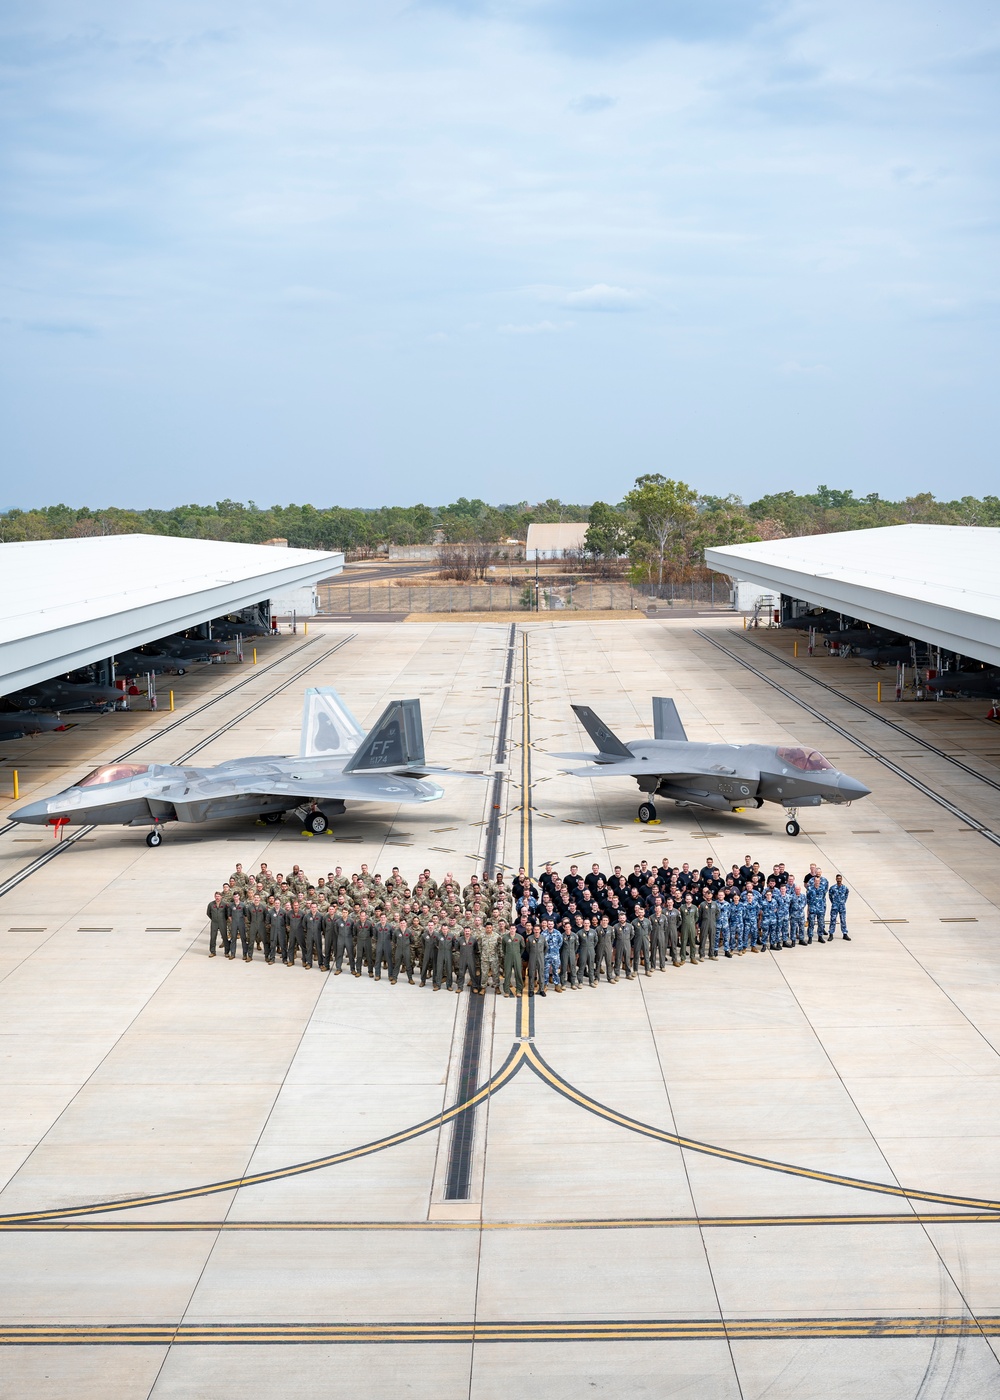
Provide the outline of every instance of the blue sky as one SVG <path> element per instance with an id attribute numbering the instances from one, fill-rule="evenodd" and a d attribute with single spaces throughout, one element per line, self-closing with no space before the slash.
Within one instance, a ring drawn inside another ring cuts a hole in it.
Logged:
<path id="1" fill-rule="evenodd" d="M 1000 13 L 977 0 L 783 3 L 779 0 L 435 0 L 299 3 L 166 0 L 9 0 L 0 23 L 0 288 L 2 505 L 69 503 L 156 505 L 225 498 L 368 505 L 480 495 L 490 500 L 619 498 L 639 472 L 664 471 L 711 493 L 811 489 L 820 481 L 893 496 L 929 489 L 942 496 L 997 491 Z"/>

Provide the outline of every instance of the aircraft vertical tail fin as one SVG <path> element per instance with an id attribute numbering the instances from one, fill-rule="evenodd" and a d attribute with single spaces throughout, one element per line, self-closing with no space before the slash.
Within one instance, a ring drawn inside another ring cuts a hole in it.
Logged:
<path id="1" fill-rule="evenodd" d="M 687 741 L 687 736 L 673 699 L 655 696 L 652 701 L 654 730 L 654 739 L 659 740 L 674 740 Z"/>
<path id="2" fill-rule="evenodd" d="M 419 699 L 393 701 L 388 705 L 376 724 L 360 744 L 344 770 L 345 773 L 383 769 L 394 769 L 425 766 L 425 757 L 421 713 Z"/>
<path id="3" fill-rule="evenodd" d="M 618 758 L 633 758 L 632 752 L 610 730 L 590 707 L 573 704 L 572 708 L 578 719 L 596 745 L 602 755 Z"/>
<path id="4" fill-rule="evenodd" d="M 333 687 L 316 687 L 305 690 L 299 757 L 345 756 L 354 752 L 364 737 L 364 731 Z"/>

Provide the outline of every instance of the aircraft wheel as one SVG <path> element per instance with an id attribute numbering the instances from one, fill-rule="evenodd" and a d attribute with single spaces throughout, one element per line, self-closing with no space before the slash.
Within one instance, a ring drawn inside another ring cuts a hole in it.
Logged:
<path id="1" fill-rule="evenodd" d="M 284 814 L 280 812 L 271 812 L 262 814 L 261 820 L 268 825 L 276 825 L 281 823 Z"/>
<path id="2" fill-rule="evenodd" d="M 178 668 L 176 673 L 179 677 L 186 673 L 186 668 Z"/>
<path id="3" fill-rule="evenodd" d="M 163 841 L 162 835 L 159 831 L 155 829 L 148 833 L 145 839 L 148 847 L 158 847 Z"/>
<path id="4" fill-rule="evenodd" d="M 322 812 L 315 812 L 310 815 L 307 821 L 307 828 L 315 834 L 323 834 L 327 831 L 329 824 L 327 817 Z"/>
<path id="5" fill-rule="evenodd" d="M 656 820 L 656 809 L 652 802 L 645 802 L 640 805 L 638 809 L 638 818 L 641 823 L 646 824 Z"/>
<path id="6" fill-rule="evenodd" d="M 800 832 L 800 824 L 794 819 L 789 819 L 785 828 L 787 834 L 792 837 L 797 836 Z"/>

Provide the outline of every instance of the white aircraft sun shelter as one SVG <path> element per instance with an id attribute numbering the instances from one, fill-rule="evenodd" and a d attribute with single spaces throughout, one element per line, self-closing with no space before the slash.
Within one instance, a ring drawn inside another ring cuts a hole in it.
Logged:
<path id="1" fill-rule="evenodd" d="M 1000 666 L 1000 528 L 908 524 L 705 549 L 707 567 L 776 595 L 783 595 L 835 611 L 956 654 Z"/>
<path id="2" fill-rule="evenodd" d="M 343 571 L 343 553 L 138 534 L 129 534 L 0 544 L 0 589 L 6 602 L 0 622 L 0 694 L 7 694 L 202 623 L 269 600 L 275 612 L 282 613 L 281 599 L 303 597 L 316 583 Z"/>

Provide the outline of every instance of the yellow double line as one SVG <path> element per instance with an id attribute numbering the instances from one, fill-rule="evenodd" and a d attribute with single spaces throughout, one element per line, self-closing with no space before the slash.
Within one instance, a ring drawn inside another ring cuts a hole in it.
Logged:
<path id="1" fill-rule="evenodd" d="M 522 675 L 521 698 L 522 705 L 521 774 L 521 862 L 530 876 L 532 867 L 531 799 L 530 722 L 529 669 L 528 637 L 526 631 L 522 636 Z"/>
<path id="2" fill-rule="evenodd" d="M 11 1325 L 0 1328 L 0 1346 L 200 1345 L 383 1344 L 448 1343 L 452 1344 L 720 1340 L 793 1340 L 847 1338 L 939 1338 L 1000 1335 L 1000 1315 L 976 1317 L 965 1315 L 950 1317 L 934 1316 L 722 1319 L 585 1320 L 581 1321 L 478 1321 L 398 1323 L 262 1323 L 78 1325 Z"/>
<path id="3" fill-rule="evenodd" d="M 110 1220 L 90 1221 L 54 1219 L 30 1220 L 0 1225 L 0 1232 L 34 1233 L 47 1232 L 107 1233 L 124 1232 L 158 1233 L 171 1232 L 287 1232 L 382 1233 L 515 1232 L 765 1228 L 1000 1223 L 998 1212 L 879 1212 L 830 1215 L 749 1215 L 591 1218 L 539 1220 L 372 1220 L 350 1221 L 324 1220 Z"/>
<path id="4" fill-rule="evenodd" d="M 391 1135 L 351 1149 L 280 1168 L 190 1188 L 125 1199 L 0 1216 L 0 1230 L 21 1228 L 32 1222 L 60 1222 L 83 1216 L 161 1205 L 282 1180 L 362 1158 L 409 1141 L 446 1124 L 468 1109 L 481 1103 L 507 1085 L 525 1064 L 560 1096 L 600 1118 L 626 1130 L 678 1148 L 738 1164 L 818 1182 L 902 1199 L 982 1213 L 981 1220 L 1000 1220 L 1000 1201 L 927 1191 L 851 1177 L 774 1160 L 700 1141 L 651 1125 L 614 1110 L 582 1092 L 552 1069 L 538 1052 L 532 1040 L 532 1000 L 525 991 L 518 1007 L 518 1037 L 501 1069 L 471 1096 L 438 1114 Z M 823 1223 L 824 1217 L 801 1217 L 802 1223 Z M 748 1223 L 749 1217 L 733 1217 L 734 1223 Z M 789 1223 L 786 1217 L 769 1217 L 779 1223 Z"/>

